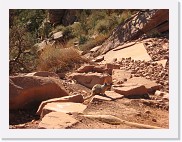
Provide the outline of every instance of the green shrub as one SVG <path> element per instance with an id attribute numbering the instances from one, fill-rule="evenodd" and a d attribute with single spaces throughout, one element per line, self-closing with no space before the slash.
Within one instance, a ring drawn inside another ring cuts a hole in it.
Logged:
<path id="1" fill-rule="evenodd" d="M 82 35 L 80 35 L 79 40 L 79 44 L 82 45 L 80 44 L 85 44 L 88 40 L 88 38 L 86 36 Z"/>
<path id="2" fill-rule="evenodd" d="M 63 35 L 64 39 L 68 40 L 74 38 L 73 29 L 71 26 L 67 26 L 67 28 L 66 26 L 64 30 L 63 28 Z"/>
<path id="3" fill-rule="evenodd" d="M 109 22 L 107 20 L 103 20 L 99 22 L 96 26 L 96 30 L 100 35 L 100 33 L 104 34 L 108 33 L 109 29 Z"/>

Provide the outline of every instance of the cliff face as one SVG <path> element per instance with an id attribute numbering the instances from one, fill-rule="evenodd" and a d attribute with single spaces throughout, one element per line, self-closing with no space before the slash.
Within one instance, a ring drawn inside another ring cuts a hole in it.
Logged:
<path id="1" fill-rule="evenodd" d="M 162 33 L 168 31 L 169 29 L 169 10 L 167 9 L 163 9 L 161 10 L 149 10 L 141 11 L 137 13 L 122 23 L 116 28 L 115 29 L 112 34 L 102 45 L 102 47 L 93 54 L 95 56 L 106 53 L 110 50 L 118 46 L 123 44 L 124 42 L 129 41 L 135 40 L 139 38 L 144 34 L 148 34 L 153 32 L 153 33 L 157 31 L 158 33 Z"/>
<path id="2" fill-rule="evenodd" d="M 64 24 L 62 25 L 67 26 L 74 23 L 75 22 L 77 17 L 76 16 L 76 10 L 70 9 L 72 10 L 66 9 L 50 9 L 52 10 L 48 10 L 49 17 L 49 21 L 53 24 L 55 25 L 60 24 Z"/>

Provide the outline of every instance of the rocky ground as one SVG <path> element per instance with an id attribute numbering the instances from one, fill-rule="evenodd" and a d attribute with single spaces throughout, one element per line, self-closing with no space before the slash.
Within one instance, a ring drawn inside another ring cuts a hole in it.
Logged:
<path id="1" fill-rule="evenodd" d="M 145 39 L 141 41 L 145 47 L 145 48 L 151 59 L 150 61 L 140 60 L 135 60 L 131 57 L 123 58 L 122 57 L 116 58 L 114 56 L 111 64 L 103 64 L 102 61 L 106 59 L 104 58 L 98 62 L 93 63 L 89 65 L 84 65 L 79 69 L 73 73 L 67 73 L 61 80 L 64 87 L 69 94 L 69 96 L 83 96 L 83 98 L 79 100 L 75 100 L 72 102 L 81 101 L 78 112 L 75 106 L 75 111 L 67 110 L 66 114 L 61 112 L 58 117 L 53 111 L 46 108 L 43 113 L 43 116 L 36 114 L 37 108 L 28 111 L 21 109 L 10 111 L 10 128 L 15 129 L 25 129 L 50 128 L 82 129 L 100 129 L 104 128 L 119 129 L 125 129 L 129 128 L 133 129 L 138 128 L 169 128 L 169 56 L 168 39 L 164 37 L 162 38 L 155 38 Z M 104 83 L 102 82 L 112 83 L 110 91 L 106 91 L 106 96 L 99 96 L 97 95 L 87 100 L 81 100 L 90 94 L 92 86 L 97 83 Z M 55 116 L 55 117 L 62 126 L 58 126 L 55 121 L 52 127 L 46 123 L 51 121 L 51 115 Z M 63 117 L 60 120 L 59 116 L 64 116 L 68 120 L 63 122 Z M 106 72 L 109 76 L 103 76 Z M 147 94 L 149 96 L 143 96 Z M 85 107 L 87 109 L 81 109 Z"/>

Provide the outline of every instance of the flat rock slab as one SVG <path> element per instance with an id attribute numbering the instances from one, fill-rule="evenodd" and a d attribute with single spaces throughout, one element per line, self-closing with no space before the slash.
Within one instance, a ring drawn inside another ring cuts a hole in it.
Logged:
<path id="1" fill-rule="evenodd" d="M 86 72 L 84 73 L 92 72 L 94 67 L 94 65 L 84 65 L 80 67 L 77 71 L 79 73 L 83 73 Z"/>
<path id="2" fill-rule="evenodd" d="M 136 96 L 134 97 L 138 96 L 141 96 L 147 94 L 148 94 L 147 91 L 147 90 L 144 85 L 137 84 L 133 84 L 133 85 L 121 87 L 113 87 L 113 90 L 118 93 L 122 95 L 124 95 L 124 97 Z"/>
<path id="3" fill-rule="evenodd" d="M 41 118 L 45 116 L 47 114 L 51 112 L 60 112 L 69 114 L 72 113 L 81 113 L 85 110 L 87 106 L 83 104 L 79 103 L 65 102 L 66 103 L 60 102 L 54 102 L 46 104 L 42 110 L 41 117 Z"/>
<path id="4" fill-rule="evenodd" d="M 153 81 L 147 79 L 142 77 L 135 77 L 128 79 L 126 83 L 130 83 L 128 84 L 133 83 L 137 83 L 143 85 L 147 88 L 147 90 L 149 93 L 154 92 L 157 90 L 159 90 L 159 85 Z"/>
<path id="5" fill-rule="evenodd" d="M 151 59 L 151 58 L 147 52 L 143 44 L 144 43 L 137 43 L 139 44 L 135 44 L 126 48 L 122 48 L 121 50 L 113 51 L 114 50 L 107 52 L 104 56 L 104 61 L 101 63 L 109 63 L 113 61 L 113 59 L 117 58 L 118 59 L 120 60 L 122 58 L 128 58 L 130 57 L 135 60 L 150 61 Z M 120 48 L 119 46 L 118 48 Z"/>
<path id="6" fill-rule="evenodd" d="M 87 87 L 91 89 L 95 84 L 104 84 L 105 82 L 109 84 L 113 83 L 112 82 L 112 77 L 109 75 L 101 73 L 86 73 L 88 74 L 84 73 L 74 73 L 69 76 L 71 79 L 75 79 L 78 83 Z"/>
<path id="7" fill-rule="evenodd" d="M 50 99 L 42 102 L 39 106 L 38 110 L 37 110 L 36 114 L 41 115 L 42 110 L 45 106 L 46 104 L 56 102 L 70 102 L 79 103 L 83 103 L 84 101 L 83 96 L 81 95 L 74 95 L 70 96 L 67 96 L 59 98 Z"/>
<path id="8" fill-rule="evenodd" d="M 121 82 L 122 83 L 126 80 L 130 78 L 131 78 L 131 72 L 123 70 L 117 69 L 113 69 L 112 74 L 112 79 L 114 83 L 116 82 L 117 83 Z"/>
<path id="9" fill-rule="evenodd" d="M 39 129 L 64 129 L 69 127 L 72 126 L 72 125 L 77 123 L 78 121 L 69 115 L 61 112 L 52 112 L 44 116 L 38 126 Z"/>
<path id="10" fill-rule="evenodd" d="M 90 102 L 104 101 L 111 101 L 113 99 L 110 98 L 98 95 L 95 95 L 91 100 Z"/>

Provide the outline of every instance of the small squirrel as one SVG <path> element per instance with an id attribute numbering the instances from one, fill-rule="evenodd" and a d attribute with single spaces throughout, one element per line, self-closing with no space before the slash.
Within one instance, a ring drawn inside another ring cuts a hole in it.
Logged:
<path id="1" fill-rule="evenodd" d="M 103 85 L 99 84 L 94 85 L 92 88 L 91 95 L 83 99 L 86 100 L 90 98 L 95 95 L 104 95 L 106 90 L 107 90 L 112 86 L 110 84 L 104 83 Z"/>

